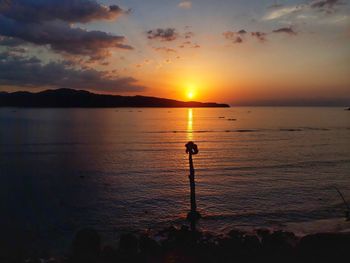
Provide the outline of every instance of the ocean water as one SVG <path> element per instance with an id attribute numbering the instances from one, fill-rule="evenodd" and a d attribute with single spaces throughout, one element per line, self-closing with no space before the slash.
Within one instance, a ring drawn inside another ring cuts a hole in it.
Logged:
<path id="1" fill-rule="evenodd" d="M 156 230 L 166 226 L 184 224 L 189 205 L 188 157 L 184 146 L 187 141 L 194 141 L 199 146 L 199 154 L 194 157 L 196 173 L 197 206 L 203 217 L 199 223 L 199 229 L 222 233 L 234 228 L 252 229 L 262 227 L 286 228 L 291 225 L 314 222 L 328 222 L 333 219 L 340 220 L 344 215 L 345 207 L 334 187 L 338 187 L 346 198 L 350 200 L 350 113 L 342 108 L 234 107 L 226 109 L 34 109 L 0 108 L 0 224 L 2 228 L 1 238 L 8 244 L 29 246 L 65 247 L 77 230 L 83 227 L 95 227 L 108 240 L 112 240 L 122 232 L 145 230 Z"/>

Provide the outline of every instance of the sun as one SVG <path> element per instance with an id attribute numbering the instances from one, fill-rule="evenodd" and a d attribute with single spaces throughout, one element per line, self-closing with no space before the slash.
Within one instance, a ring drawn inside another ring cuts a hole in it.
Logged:
<path id="1" fill-rule="evenodd" d="M 187 87 L 186 91 L 186 95 L 187 99 L 192 100 L 196 95 L 196 86 L 193 84 L 188 84 Z"/>
<path id="2" fill-rule="evenodd" d="M 194 91 L 188 91 L 187 94 L 187 98 L 189 99 L 193 99 L 195 95 Z"/>

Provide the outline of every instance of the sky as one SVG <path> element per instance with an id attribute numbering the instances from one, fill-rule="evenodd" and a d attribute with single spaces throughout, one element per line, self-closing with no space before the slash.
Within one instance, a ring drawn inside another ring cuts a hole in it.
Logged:
<path id="1" fill-rule="evenodd" d="M 350 104 L 350 9 L 349 0 L 149 0 L 110 0 L 106 1 L 86 0 L 0 0 L 0 91 L 30 91 L 35 92 L 47 89 L 64 88 L 83 89 L 98 93 L 153 96 L 184 100 L 213 101 L 239 105 L 339 105 Z"/>

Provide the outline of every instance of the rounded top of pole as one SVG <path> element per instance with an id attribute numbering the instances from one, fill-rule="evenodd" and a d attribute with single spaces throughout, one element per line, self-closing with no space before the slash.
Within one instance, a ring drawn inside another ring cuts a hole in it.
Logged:
<path id="1" fill-rule="evenodd" d="M 191 141 L 189 142 L 185 145 L 186 149 L 186 153 L 191 154 L 198 154 L 199 151 L 197 145 L 193 142 Z"/>

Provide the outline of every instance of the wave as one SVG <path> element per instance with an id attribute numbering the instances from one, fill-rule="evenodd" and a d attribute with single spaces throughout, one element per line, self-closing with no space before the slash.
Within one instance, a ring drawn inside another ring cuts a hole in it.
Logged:
<path id="1" fill-rule="evenodd" d="M 325 166 L 330 167 L 334 166 L 338 164 L 350 164 L 350 160 L 348 159 L 341 159 L 343 160 L 319 161 L 308 161 L 291 163 L 283 164 L 269 165 L 255 166 L 257 165 L 251 166 L 238 166 L 232 167 L 228 166 L 224 167 L 202 168 L 197 168 L 198 171 L 203 172 L 201 171 L 206 171 L 210 172 L 214 171 L 218 172 L 219 171 L 252 171 L 264 169 L 284 169 L 297 168 L 301 168 L 308 167 L 306 168 L 315 167 L 323 167 Z"/>
<path id="2" fill-rule="evenodd" d="M 264 221 L 266 220 L 272 222 L 281 222 L 285 223 L 290 222 L 303 222 L 313 220 L 327 219 L 331 218 L 342 217 L 344 216 L 344 208 L 342 203 L 338 203 L 331 206 L 312 210 L 277 210 L 269 212 L 256 211 L 252 212 L 233 213 L 215 214 L 217 213 L 209 214 L 211 213 L 206 214 L 205 211 L 202 215 L 202 220 L 211 220 L 215 221 L 219 220 L 233 222 L 231 221 L 248 222 Z"/>
<path id="3" fill-rule="evenodd" d="M 240 129 L 218 130 L 195 130 L 191 131 L 183 130 L 179 130 L 157 131 L 147 131 L 143 133 L 147 133 L 162 134 L 179 133 L 232 133 L 238 133 L 259 132 L 292 132 L 313 131 L 321 131 L 342 130 L 349 130 L 350 128 L 345 127 L 341 128 L 332 128 L 312 127 L 299 127 L 295 128 L 287 128 L 265 129 Z"/>
<path id="4" fill-rule="evenodd" d="M 196 130 L 190 131 L 182 130 L 164 131 L 149 131 L 144 133 L 163 134 L 180 133 L 223 133 L 236 132 L 240 133 L 249 132 L 256 132 L 263 131 L 265 130 L 249 129 L 237 129 L 233 130 Z"/>

